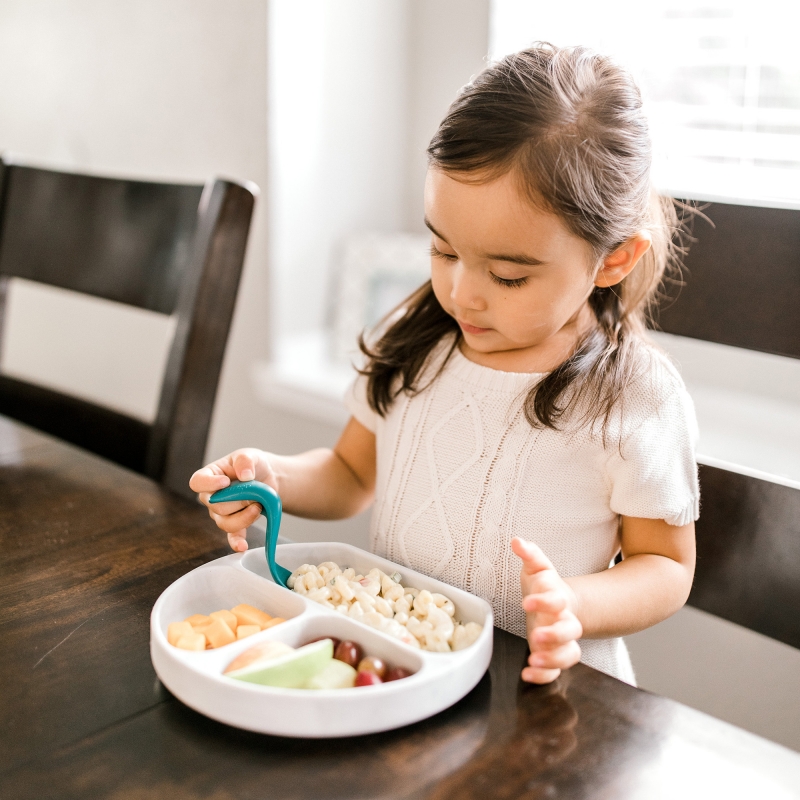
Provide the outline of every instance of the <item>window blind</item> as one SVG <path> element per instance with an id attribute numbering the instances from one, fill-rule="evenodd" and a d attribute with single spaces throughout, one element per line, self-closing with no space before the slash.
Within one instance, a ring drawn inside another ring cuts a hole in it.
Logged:
<path id="1" fill-rule="evenodd" d="M 558 6 L 527 0 L 492 0 L 491 54 L 494 59 L 541 39 L 559 45 L 584 44 L 610 56 L 633 72 L 642 90 L 654 143 L 654 175 L 657 186 L 663 191 L 677 196 L 800 208 L 800 58 L 797 41 L 800 28 L 800 4 L 791 0 L 704 0 L 700 2 L 608 0 L 604 4 L 580 0 Z"/>

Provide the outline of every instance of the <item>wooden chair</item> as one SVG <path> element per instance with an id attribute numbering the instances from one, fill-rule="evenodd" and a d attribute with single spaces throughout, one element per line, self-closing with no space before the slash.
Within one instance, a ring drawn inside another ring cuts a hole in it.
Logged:
<path id="1" fill-rule="evenodd" d="M 255 187 L 219 179 L 200 185 L 176 185 L 74 174 L 8 163 L 0 158 L 0 332 L 8 278 L 19 277 L 178 317 L 176 331 L 170 350 L 155 420 L 152 425 L 98 405 L 0 374 L 0 412 L 147 475 L 177 493 L 191 497 L 187 479 L 202 464 L 217 385 L 238 286 L 255 198 Z"/>
<path id="2" fill-rule="evenodd" d="M 701 218 L 694 223 L 694 241 L 686 258 L 685 284 L 675 300 L 664 303 L 657 318 L 659 327 L 668 333 L 800 359 L 800 210 L 764 208 L 711 202 L 702 205 L 713 226 Z M 698 561 L 689 604 L 800 649 L 800 489 L 722 468 L 700 465 L 701 515 L 697 525 Z"/>
<path id="3" fill-rule="evenodd" d="M 657 316 L 658 326 L 666 332 L 800 359 L 800 210 L 756 207 L 721 203 L 697 203 L 710 222 L 698 216 L 693 227 L 695 241 L 691 244 L 685 264 L 685 285 L 674 300 L 664 303 Z"/>

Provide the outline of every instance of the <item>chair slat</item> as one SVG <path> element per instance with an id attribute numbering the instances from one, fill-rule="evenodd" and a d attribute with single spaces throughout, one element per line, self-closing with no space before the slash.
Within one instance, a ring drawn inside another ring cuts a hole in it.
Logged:
<path id="1" fill-rule="evenodd" d="M 233 313 L 255 199 L 250 188 L 219 179 L 204 194 L 190 274 L 197 277 L 184 282 L 178 302 L 179 323 L 168 363 L 148 458 L 147 474 L 157 478 L 174 491 L 189 496 L 188 481 L 192 473 L 203 464 L 205 444 L 210 422 L 230 324 Z"/>
<path id="2" fill-rule="evenodd" d="M 175 310 L 179 286 L 190 256 L 202 186 L 162 184 L 58 172 L 11 164 L 6 167 L 3 223 L 0 232 L 0 274 L 15 276 L 168 314 Z"/>
<path id="3" fill-rule="evenodd" d="M 150 426 L 143 422 L 103 407 L 6 376 L 0 376 L 0 413 L 88 450 L 140 473 L 144 472 L 147 447 L 150 434 Z"/>

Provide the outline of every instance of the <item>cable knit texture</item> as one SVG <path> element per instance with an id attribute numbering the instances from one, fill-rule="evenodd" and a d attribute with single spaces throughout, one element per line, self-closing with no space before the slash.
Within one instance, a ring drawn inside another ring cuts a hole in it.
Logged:
<path id="1" fill-rule="evenodd" d="M 537 543 L 564 578 L 607 570 L 619 548 L 618 515 L 662 519 L 673 525 L 685 525 L 698 517 L 699 495 L 695 457 L 696 424 L 693 406 L 680 377 L 667 358 L 653 348 L 642 348 L 646 368 L 618 404 L 604 437 L 596 426 L 568 426 L 559 431 L 531 427 L 524 416 L 523 402 L 528 390 L 543 375 L 501 372 L 470 362 L 456 347 L 438 378 L 432 379 L 450 349 L 451 338 L 434 349 L 418 385 L 427 387 L 415 395 L 400 394 L 384 419 L 367 405 L 365 377 L 357 378 L 345 400 L 354 417 L 377 436 L 377 483 L 369 538 L 373 552 L 478 595 L 491 603 L 498 626 L 519 636 L 526 636 L 525 614 L 521 607 L 520 562 L 509 548 L 514 535 Z M 635 679 L 623 639 L 581 640 L 583 662 L 632 684 Z"/>

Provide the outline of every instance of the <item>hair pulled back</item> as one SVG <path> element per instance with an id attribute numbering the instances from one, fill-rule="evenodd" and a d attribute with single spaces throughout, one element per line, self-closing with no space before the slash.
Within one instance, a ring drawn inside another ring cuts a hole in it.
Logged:
<path id="1" fill-rule="evenodd" d="M 639 91 L 630 75 L 609 59 L 583 47 L 559 48 L 542 42 L 488 66 L 456 98 L 428 147 L 429 165 L 460 181 L 485 182 L 514 171 L 531 203 L 560 217 L 570 230 L 590 244 L 597 263 L 641 230 L 649 231 L 653 245 L 623 282 L 609 288 L 595 287 L 589 299 L 597 323 L 579 342 L 573 354 L 532 388 L 525 399 L 525 414 L 531 425 L 555 428 L 566 413 L 580 404 L 583 417 L 606 424 L 611 410 L 642 365 L 639 356 L 647 316 L 669 264 L 676 263 L 681 248 L 674 238 L 680 229 L 673 201 L 658 197 L 650 185 L 651 143 Z M 374 410 L 384 415 L 400 392 L 418 392 L 417 379 L 432 349 L 447 333 L 456 332 L 454 348 L 462 335 L 455 321 L 440 307 L 429 281 L 403 303 L 404 314 L 371 346 L 359 342 L 368 360 L 363 372 L 368 376 L 368 399 Z"/>

